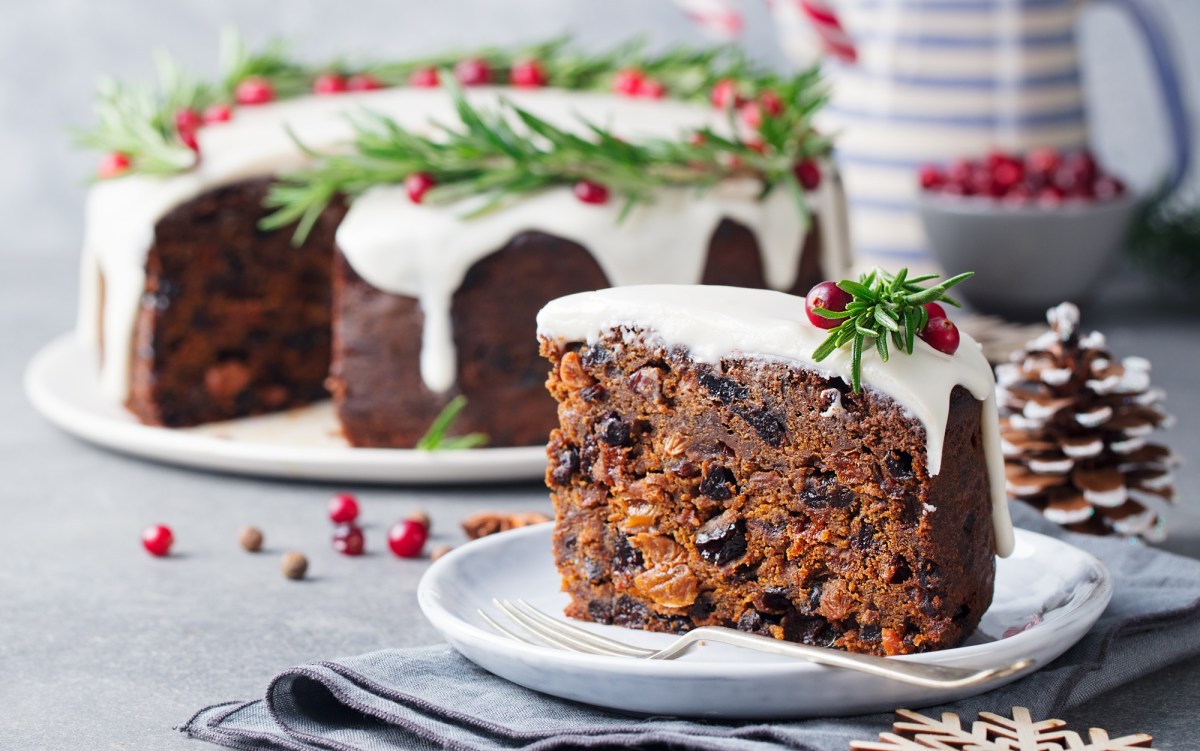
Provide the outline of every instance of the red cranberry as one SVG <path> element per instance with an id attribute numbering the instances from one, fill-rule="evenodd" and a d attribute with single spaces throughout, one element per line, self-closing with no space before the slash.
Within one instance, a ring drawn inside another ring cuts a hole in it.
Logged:
<path id="1" fill-rule="evenodd" d="M 388 531 L 388 546 L 396 556 L 403 558 L 414 558 L 420 555 L 428 536 L 427 528 L 418 521 L 410 518 L 396 522 Z"/>
<path id="2" fill-rule="evenodd" d="M 434 179 L 430 174 L 423 172 L 418 172 L 410 175 L 405 179 L 404 184 L 407 195 L 413 203 L 422 203 L 425 194 L 437 184 Z"/>
<path id="3" fill-rule="evenodd" d="M 711 101 L 715 108 L 722 109 L 727 109 L 739 106 L 744 102 L 737 92 L 737 83 L 731 79 L 723 79 L 715 83 L 711 91 Z"/>
<path id="4" fill-rule="evenodd" d="M 328 514 L 331 522 L 335 524 L 344 524 L 351 523 L 357 519 L 360 510 L 357 500 L 353 495 L 346 493 L 338 493 L 331 498 L 328 505 Z"/>
<path id="5" fill-rule="evenodd" d="M 773 91 L 768 89 L 763 91 L 759 97 L 759 101 L 765 114 L 774 117 L 779 116 L 784 111 L 784 105 L 783 101 L 779 95 Z"/>
<path id="6" fill-rule="evenodd" d="M 946 312 L 943 306 L 936 302 L 925 303 L 923 307 L 927 311 L 929 319 L 937 317 L 947 318 Z"/>
<path id="7" fill-rule="evenodd" d="M 383 88 L 382 82 L 374 76 L 368 73 L 358 73 L 350 76 L 346 82 L 346 90 L 356 92 L 376 90 Z"/>
<path id="8" fill-rule="evenodd" d="M 194 108 L 184 108 L 177 111 L 174 116 L 174 120 L 176 129 L 181 132 L 186 131 L 194 131 L 203 124 L 203 120 L 200 114 Z"/>
<path id="9" fill-rule="evenodd" d="M 323 73 L 316 77 L 312 85 L 313 94 L 324 95 L 336 94 L 346 92 L 348 88 L 348 83 L 345 77 L 335 73 Z"/>
<path id="10" fill-rule="evenodd" d="M 455 76 L 463 86 L 477 86 L 489 83 L 491 76 L 491 71 L 487 61 L 480 59 L 466 59 L 455 65 Z"/>
<path id="11" fill-rule="evenodd" d="M 592 204 L 603 204 L 607 202 L 609 196 L 607 187 L 588 180 L 580 180 L 573 185 L 573 192 L 576 198 L 583 203 Z"/>
<path id="12" fill-rule="evenodd" d="M 434 68 L 429 67 L 416 69 L 409 75 L 408 82 L 410 86 L 421 88 L 433 88 L 438 86 L 440 82 L 438 70 Z"/>
<path id="13" fill-rule="evenodd" d="M 1125 187 L 1121 180 L 1107 175 L 1097 179 L 1093 186 L 1094 197 L 1098 200 L 1102 201 L 1111 200 L 1122 196 L 1125 192 Z"/>
<path id="14" fill-rule="evenodd" d="M 522 88 L 536 88 L 545 86 L 547 82 L 547 76 L 541 64 L 536 60 L 528 60 L 515 63 L 510 72 L 510 81 L 514 86 Z"/>
<path id="15" fill-rule="evenodd" d="M 1051 208 L 1059 206 L 1063 201 L 1065 194 L 1059 187 L 1050 185 L 1043 188 L 1037 193 L 1036 198 L 1037 203 L 1045 207 Z"/>
<path id="16" fill-rule="evenodd" d="M 1000 149 L 993 149 L 986 154 L 984 161 L 984 165 L 991 170 L 1003 164 L 1014 163 L 1017 161 L 1014 156 Z"/>
<path id="17" fill-rule="evenodd" d="M 935 191 L 945 183 L 946 179 L 946 175 L 939 169 L 935 166 L 927 165 L 919 169 L 918 176 L 919 184 L 922 189 L 928 191 Z"/>
<path id="18" fill-rule="evenodd" d="M 1005 161 L 992 168 L 991 175 L 994 186 L 1000 190 L 1000 195 L 1006 193 L 1021 182 L 1024 177 L 1024 169 L 1020 162 L 1014 161 Z"/>
<path id="19" fill-rule="evenodd" d="M 174 541 L 173 534 L 170 528 L 164 525 L 156 525 L 147 528 L 142 534 L 142 543 L 147 552 L 154 556 L 159 557 L 167 556 Z"/>
<path id="20" fill-rule="evenodd" d="M 837 312 L 844 311 L 853 298 L 849 293 L 841 289 L 833 281 L 824 281 L 814 286 L 807 295 L 805 305 L 806 314 L 810 322 L 815 326 L 822 329 L 833 329 L 840 325 L 843 319 L 827 318 L 822 316 L 815 312 L 815 308 L 823 308 L 830 311 Z"/>
<path id="21" fill-rule="evenodd" d="M 660 99 L 664 98 L 666 91 L 665 86 L 661 83 L 652 79 L 645 78 L 639 83 L 637 91 L 637 96 L 641 98 L 656 99 Z"/>
<path id="22" fill-rule="evenodd" d="M 614 92 L 628 96 L 638 96 L 642 84 L 645 79 L 644 73 L 640 69 L 632 68 L 628 68 L 617 72 L 614 76 L 612 86 Z"/>
<path id="23" fill-rule="evenodd" d="M 250 76 L 243 80 L 235 87 L 234 96 L 238 103 L 244 105 L 259 105 L 273 101 L 275 95 L 273 87 L 269 81 L 259 76 Z"/>
<path id="24" fill-rule="evenodd" d="M 972 178 L 975 171 L 975 167 L 970 161 L 959 159 L 951 162 L 947 168 L 947 182 L 965 184 Z"/>
<path id="25" fill-rule="evenodd" d="M 97 168 L 97 175 L 101 178 L 111 178 L 116 177 L 128 171 L 131 165 L 131 160 L 126 154 L 119 152 L 112 152 L 102 157 Z"/>
<path id="26" fill-rule="evenodd" d="M 1055 149 L 1046 147 L 1032 149 L 1025 157 L 1026 170 L 1047 179 L 1056 172 L 1061 163 L 1061 157 Z"/>
<path id="27" fill-rule="evenodd" d="M 351 523 L 336 526 L 332 538 L 332 547 L 337 552 L 349 556 L 358 556 L 363 554 L 365 547 L 365 539 L 362 529 Z"/>
<path id="28" fill-rule="evenodd" d="M 932 317 L 918 336 L 935 349 L 949 355 L 954 355 L 960 343 L 960 334 L 955 324 L 946 317 Z"/>
<path id="29" fill-rule="evenodd" d="M 1097 176 L 1098 170 L 1096 162 L 1092 154 L 1086 148 L 1066 156 L 1063 161 L 1063 167 L 1073 171 L 1078 182 L 1083 183 L 1092 183 Z"/>
<path id="30" fill-rule="evenodd" d="M 821 184 L 821 172 L 819 167 L 814 160 L 803 160 L 795 165 L 793 169 L 798 182 L 807 190 L 815 190 Z"/>
<path id="31" fill-rule="evenodd" d="M 738 116 L 742 123 L 749 129 L 756 130 L 760 128 L 763 118 L 761 106 L 756 102 L 747 102 L 738 109 Z"/>
<path id="32" fill-rule="evenodd" d="M 229 121 L 232 117 L 232 109 L 228 104 L 222 103 L 217 103 L 206 108 L 203 113 L 203 121 L 207 124 L 225 122 Z"/>

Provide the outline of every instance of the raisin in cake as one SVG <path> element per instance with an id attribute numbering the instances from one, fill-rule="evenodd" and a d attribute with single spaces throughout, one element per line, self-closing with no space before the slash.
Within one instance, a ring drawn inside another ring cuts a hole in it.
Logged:
<path id="1" fill-rule="evenodd" d="M 953 647 L 971 633 L 992 599 L 995 554 L 1007 555 L 1013 542 L 1004 492 L 992 371 L 975 342 L 966 337 L 951 357 L 918 340 L 913 355 L 896 355 L 883 364 L 872 351 L 864 355 L 861 392 L 851 392 L 849 352 L 841 349 L 818 365 L 810 357 L 827 333 L 807 322 L 803 298 L 772 291 L 683 285 L 630 287 L 579 294 L 552 301 L 537 316 L 541 351 L 553 366 L 547 385 L 558 403 L 559 426 L 550 436 L 547 477 L 556 509 L 554 552 L 574 618 L 675 633 L 703 625 L 722 625 L 783 639 L 877 654 L 903 654 Z"/>
<path id="2" fill-rule="evenodd" d="M 469 399 L 454 432 L 484 432 L 493 446 L 541 444 L 555 421 L 554 405 L 542 388 L 544 365 L 533 344 L 535 312 L 550 299 L 580 291 L 637 283 L 714 283 L 801 291 L 823 277 L 843 273 L 849 263 L 842 192 L 831 164 L 821 156 L 821 183 L 805 193 L 805 209 L 783 188 L 762 198 L 762 181 L 733 179 L 705 190 L 666 187 L 625 217 L 620 196 L 601 206 L 580 201 L 566 184 L 521 197 L 477 218 L 463 218 L 470 206 L 415 203 L 402 185 L 375 185 L 350 200 L 330 203 L 301 247 L 291 247 L 293 227 L 265 231 L 263 197 L 278 175 L 312 164 L 297 142 L 324 153 L 343 147 L 355 137 L 350 115 L 372 112 L 416 133 L 459 122 L 449 91 L 404 85 L 330 95 L 303 96 L 234 108 L 231 120 L 203 125 L 192 134 L 199 156 L 194 165 L 171 174 L 129 174 L 94 184 L 88 198 L 79 335 L 100 357 L 102 390 L 148 424 L 176 427 L 277 410 L 332 396 L 343 433 L 356 446 L 413 447 L 454 396 Z M 585 119 L 626 138 L 681 138 L 698 127 L 729 128 L 729 114 L 707 104 L 701 91 L 682 92 L 694 101 L 639 98 L 602 91 L 472 85 L 464 94 L 474 107 L 493 108 L 503 99 L 561 127 L 586 133 Z"/>

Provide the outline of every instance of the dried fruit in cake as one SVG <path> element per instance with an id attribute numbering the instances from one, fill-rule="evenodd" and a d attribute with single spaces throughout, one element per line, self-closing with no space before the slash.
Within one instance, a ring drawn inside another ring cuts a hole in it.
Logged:
<path id="1" fill-rule="evenodd" d="M 656 631 L 679 632 L 701 625 L 721 625 L 783 639 L 882 655 L 920 652 L 955 646 L 968 636 L 991 600 L 995 552 L 1007 554 L 1011 541 L 999 451 L 992 371 L 975 343 L 965 336 L 950 356 L 922 343 L 916 333 L 950 286 L 879 274 L 837 287 L 850 295 L 845 322 L 869 314 L 876 323 L 832 331 L 812 325 L 804 298 L 766 291 L 718 287 L 652 286 L 583 293 L 554 301 L 539 314 L 541 349 L 552 365 L 547 386 L 559 404 L 559 426 L 550 436 L 547 477 L 556 511 L 554 551 L 572 617 Z M 885 363 L 874 341 L 895 333 L 875 316 L 880 308 L 907 324 Z M 817 363 L 814 354 L 830 336 L 845 338 Z"/>

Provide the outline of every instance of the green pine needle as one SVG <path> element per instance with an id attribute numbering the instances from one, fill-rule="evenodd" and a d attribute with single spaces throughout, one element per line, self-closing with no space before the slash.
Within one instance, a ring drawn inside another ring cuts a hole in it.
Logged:
<path id="1" fill-rule="evenodd" d="M 450 437 L 446 435 L 455 420 L 467 404 L 467 399 L 462 394 L 453 398 L 442 410 L 434 420 L 427 432 L 416 444 L 416 449 L 426 451 L 454 450 L 475 448 L 485 445 L 488 441 L 488 437 L 481 433 L 472 433 L 461 436 Z"/>
<path id="2" fill-rule="evenodd" d="M 860 276 L 859 280 L 843 280 L 836 283 L 838 287 L 851 295 L 852 299 L 842 312 L 815 307 L 814 312 L 822 317 L 841 321 L 813 352 L 815 362 L 821 362 L 846 343 L 851 344 L 851 383 L 854 394 L 861 391 L 862 353 L 873 344 L 882 362 L 887 362 L 891 353 L 888 338 L 896 349 L 910 355 L 914 349 L 917 332 L 922 331 L 930 318 L 924 304 L 937 301 L 961 308 L 960 302 L 945 294 L 949 289 L 973 276 L 974 272 L 960 274 L 927 288 L 920 284 L 938 278 L 935 274 L 908 278 L 908 270 L 903 268 L 893 275 L 879 269 Z"/>

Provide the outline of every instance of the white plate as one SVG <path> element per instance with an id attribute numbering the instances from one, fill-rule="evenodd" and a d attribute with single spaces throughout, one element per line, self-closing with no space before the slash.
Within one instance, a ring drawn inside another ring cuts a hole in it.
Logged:
<path id="1" fill-rule="evenodd" d="M 541 446 L 428 452 L 418 450 L 353 448 L 341 436 L 330 403 L 326 402 L 284 412 L 183 429 L 171 429 L 142 425 L 126 410 L 107 399 L 100 391 L 96 368 L 87 352 L 72 335 L 65 335 L 44 346 L 29 363 L 25 375 L 25 392 L 35 408 L 54 424 L 75 436 L 111 449 L 150 459 L 204 469 L 282 478 L 362 483 L 459 483 L 541 479 L 546 467 L 545 449 Z"/>
<path id="2" fill-rule="evenodd" d="M 516 642 L 493 632 L 476 613 L 479 607 L 506 623 L 490 600 L 522 598 L 551 614 L 561 613 L 569 598 L 561 590 L 551 551 L 551 523 L 490 536 L 458 548 L 432 565 L 419 584 L 418 599 L 424 613 L 455 649 L 482 667 L 503 678 L 541 692 L 602 707 L 647 714 L 723 718 L 791 718 L 846 715 L 934 705 L 987 691 L 1021 677 L 1016 676 L 978 688 L 950 691 L 912 687 L 861 674 L 715 644 L 704 645 L 673 661 L 653 661 L 579 654 Z M 1027 656 L 1043 667 L 1083 637 L 1105 608 L 1112 593 L 1110 574 L 1093 556 L 1055 539 L 1018 529 L 1014 555 L 998 561 L 994 601 L 965 647 L 896 659 L 980 668 L 1005 665 Z M 674 636 L 580 622 L 594 632 L 641 646 L 661 648 L 673 640 Z"/>

